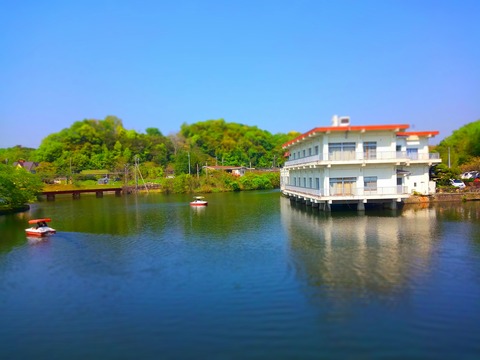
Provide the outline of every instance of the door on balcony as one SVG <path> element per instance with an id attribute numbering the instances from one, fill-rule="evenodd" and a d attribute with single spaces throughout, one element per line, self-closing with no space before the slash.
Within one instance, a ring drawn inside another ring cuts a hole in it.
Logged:
<path id="1" fill-rule="evenodd" d="M 402 194 L 403 192 L 404 177 L 403 176 L 399 177 L 401 176 L 397 177 L 397 194 Z"/>
<path id="2" fill-rule="evenodd" d="M 333 161 L 337 161 L 354 160 L 355 158 L 355 149 L 356 145 L 355 142 L 343 142 L 339 143 L 329 143 L 329 160 Z"/>
<path id="3" fill-rule="evenodd" d="M 368 160 L 371 159 L 375 159 L 377 158 L 377 154 L 376 150 L 377 150 L 376 144 L 377 146 L 376 142 L 365 142 L 363 143 L 364 159 Z"/>
<path id="4" fill-rule="evenodd" d="M 418 149 L 416 148 L 407 148 L 407 157 L 412 160 L 418 160 Z"/>

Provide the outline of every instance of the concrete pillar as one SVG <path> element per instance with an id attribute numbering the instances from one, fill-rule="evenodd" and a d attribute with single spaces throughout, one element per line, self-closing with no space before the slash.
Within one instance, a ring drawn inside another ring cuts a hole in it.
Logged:
<path id="1" fill-rule="evenodd" d="M 364 201 L 359 201 L 357 204 L 357 211 L 361 212 L 364 211 L 365 211 L 365 206 L 363 202 Z"/>
<path id="2" fill-rule="evenodd" d="M 394 200 L 393 200 L 390 202 L 385 204 L 385 207 L 392 210 L 396 210 L 397 208 L 397 202 Z"/>

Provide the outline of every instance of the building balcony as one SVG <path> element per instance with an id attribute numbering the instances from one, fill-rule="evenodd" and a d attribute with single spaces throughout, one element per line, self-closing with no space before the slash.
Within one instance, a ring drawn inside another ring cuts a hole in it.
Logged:
<path id="1" fill-rule="evenodd" d="M 328 165 L 334 163 L 374 163 L 397 162 L 402 162 L 406 163 L 415 162 L 432 162 L 439 163 L 441 160 L 438 153 L 409 153 L 405 151 L 381 151 L 359 152 L 343 152 L 340 151 L 327 154 L 319 154 L 296 159 L 292 159 L 285 162 L 285 167 L 290 167 L 306 165 Z"/>
<path id="2" fill-rule="evenodd" d="M 302 187 L 291 185 L 283 185 L 282 190 L 291 193 L 302 196 L 310 197 L 319 200 L 329 200 L 356 199 L 360 200 L 365 199 L 382 199 L 404 197 L 409 197 L 408 188 L 404 186 L 374 187 L 376 188 L 354 187 L 349 186 L 345 187 L 329 187 L 327 190 L 323 189 L 317 189 Z"/>

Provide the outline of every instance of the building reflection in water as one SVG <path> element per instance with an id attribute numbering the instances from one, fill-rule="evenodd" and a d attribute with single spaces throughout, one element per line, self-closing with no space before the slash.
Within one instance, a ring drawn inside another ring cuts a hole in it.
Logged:
<path id="1" fill-rule="evenodd" d="M 282 222 L 289 236 L 289 256 L 297 277 L 301 278 L 313 296 L 321 294 L 343 301 L 353 298 L 394 300 L 402 294 L 406 294 L 412 288 L 412 284 L 421 280 L 422 276 L 428 273 L 437 237 L 436 215 L 435 210 L 427 208 L 419 209 L 413 207 L 402 211 L 386 211 L 359 213 L 355 211 L 326 213 L 318 210 L 290 204 L 288 199 L 281 199 Z"/>

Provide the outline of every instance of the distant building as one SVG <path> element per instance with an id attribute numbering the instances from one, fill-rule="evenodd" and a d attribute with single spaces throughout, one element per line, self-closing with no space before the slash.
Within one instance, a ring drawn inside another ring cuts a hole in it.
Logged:
<path id="1" fill-rule="evenodd" d="M 405 132 L 409 125 L 379 125 L 351 126 L 349 117 L 340 117 L 334 116 L 330 127 L 317 127 L 282 145 L 288 158 L 281 172 L 281 192 L 292 200 L 304 202 L 328 211 L 332 205 L 341 204 L 355 205 L 358 210 L 365 210 L 365 204 L 382 204 L 393 209 L 412 194 L 416 193 L 426 195 L 435 193 L 435 182 L 429 180 L 429 170 L 432 165 L 442 163 L 438 153 L 429 153 L 428 142 L 429 138 L 438 135 L 438 131 Z"/>
<path id="2" fill-rule="evenodd" d="M 245 175 L 245 173 L 247 169 L 246 167 L 224 166 L 204 166 L 203 168 L 207 170 L 223 171 L 228 173 L 232 173 L 234 175 L 241 176 Z"/>
<path id="3" fill-rule="evenodd" d="M 13 163 L 13 166 L 17 168 L 22 168 L 26 170 L 31 173 L 36 173 L 36 168 L 38 167 L 39 163 L 37 162 L 26 161 L 21 159 L 16 162 Z"/>

